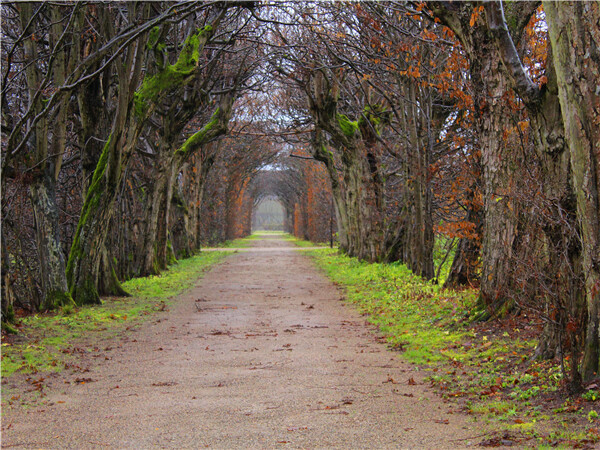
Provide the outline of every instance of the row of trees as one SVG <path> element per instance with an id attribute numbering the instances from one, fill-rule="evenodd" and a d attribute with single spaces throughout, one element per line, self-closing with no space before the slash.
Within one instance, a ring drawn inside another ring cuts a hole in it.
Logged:
<path id="1" fill-rule="evenodd" d="M 102 4 L 77 2 L 72 4 L 24 3 L 3 5 L 3 57 L 2 114 L 3 146 L 2 175 L 4 232 L 3 237 L 4 288 L 3 303 L 7 312 L 12 297 L 10 268 L 29 263 L 14 256 L 19 234 L 19 219 L 11 215 L 12 201 L 27 191 L 31 207 L 41 285 L 41 308 L 52 308 L 74 301 L 78 304 L 99 302 L 99 294 L 122 293 L 114 268 L 115 251 L 106 245 L 111 228 L 110 239 L 130 246 L 128 255 L 118 261 L 128 261 L 127 274 L 154 274 L 165 268 L 170 258 L 169 222 L 177 180 L 188 166 L 201 173 L 209 168 L 213 141 L 227 132 L 234 102 L 250 85 L 257 59 L 257 49 L 248 43 L 250 2 L 240 7 L 211 1 L 169 5 L 160 3 L 118 3 Z M 66 240 L 62 235 L 61 223 L 75 215 L 79 221 Z M 58 206 L 57 188 L 64 199 L 63 209 Z M 136 221 L 126 215 L 136 209 Z M 70 242 L 65 253 L 63 243 Z"/>
<path id="2" fill-rule="evenodd" d="M 459 239 L 450 277 L 450 286 L 478 279 L 482 319 L 503 313 L 517 305 L 535 309 L 548 322 L 538 349 L 538 356 L 570 355 L 570 382 L 573 389 L 597 375 L 599 358 L 598 305 L 600 301 L 598 187 L 599 171 L 598 128 L 598 22 L 600 11 L 597 2 L 502 3 L 501 1 L 479 2 L 374 3 L 286 6 L 270 24 L 273 46 L 269 62 L 287 90 L 287 114 L 310 130 L 312 155 L 328 169 L 335 202 L 342 250 L 367 261 L 403 261 L 419 276 L 434 278 L 433 252 L 435 231 Z"/>
<path id="3" fill-rule="evenodd" d="M 598 59 L 600 9 L 597 2 L 383 2 L 364 3 L 280 2 L 272 5 L 246 2 L 3 4 L 2 133 L 2 253 L 3 311 L 8 313 L 15 296 L 34 299 L 43 310 L 69 302 L 94 303 L 104 294 L 123 294 L 118 280 L 162 271 L 174 258 L 191 254 L 202 244 L 249 234 L 253 208 L 265 197 L 276 197 L 285 208 L 287 229 L 304 238 L 327 241 L 335 221 L 342 251 L 368 261 L 402 261 L 419 276 L 435 280 L 434 247 L 455 251 L 448 286 L 472 285 L 480 288 L 480 317 L 487 318 L 516 307 L 535 309 L 546 321 L 537 356 L 570 355 L 570 381 L 573 389 L 597 374 L 600 355 L 599 322 L 600 269 Z"/>

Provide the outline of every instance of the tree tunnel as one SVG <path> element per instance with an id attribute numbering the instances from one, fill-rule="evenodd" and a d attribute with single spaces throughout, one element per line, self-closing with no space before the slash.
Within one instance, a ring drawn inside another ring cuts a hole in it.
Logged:
<path id="1" fill-rule="evenodd" d="M 252 232 L 263 231 L 284 231 L 284 221 L 285 213 L 282 203 L 275 197 L 266 197 L 258 201 L 253 210 L 252 217 Z"/>

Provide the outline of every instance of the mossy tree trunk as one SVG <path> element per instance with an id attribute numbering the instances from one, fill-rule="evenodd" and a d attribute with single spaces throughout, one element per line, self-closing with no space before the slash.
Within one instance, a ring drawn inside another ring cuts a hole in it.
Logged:
<path id="1" fill-rule="evenodd" d="M 339 83 L 333 74 L 326 75 L 320 71 L 315 71 L 305 89 L 316 130 L 313 145 L 313 154 L 315 158 L 325 163 L 331 180 L 340 237 L 340 249 L 352 256 L 369 261 L 381 261 L 386 253 L 384 202 L 383 198 L 384 186 L 377 158 L 376 136 L 384 122 L 383 117 L 366 107 L 357 121 L 353 122 L 338 112 Z M 327 145 L 333 146 L 338 154 L 338 158 L 327 149 Z M 341 164 L 341 173 L 336 168 L 337 158 Z"/>
<path id="2" fill-rule="evenodd" d="M 143 268 L 144 273 L 157 273 L 166 268 L 170 261 L 169 244 L 170 217 L 175 181 L 184 163 L 202 148 L 221 136 L 227 133 L 233 105 L 237 94 L 233 91 L 222 96 L 218 107 L 209 120 L 201 129 L 186 140 L 180 148 L 173 150 L 173 144 L 168 141 L 161 143 L 158 159 L 159 165 L 151 200 L 151 209 L 147 218 L 147 224 L 144 249 L 145 260 Z M 183 127 L 179 125 L 170 127 L 170 131 L 179 133 Z"/>
<path id="3" fill-rule="evenodd" d="M 199 61 L 199 50 L 206 36 L 211 35 L 212 27 L 208 26 L 190 35 L 184 43 L 176 63 L 171 65 L 157 57 L 158 67 L 154 74 L 147 73 L 139 87 L 146 49 L 146 33 L 141 35 L 128 49 L 126 53 L 115 60 L 114 66 L 118 75 L 118 103 L 110 137 L 104 148 L 93 175 L 73 242 L 67 267 L 67 277 L 73 298 L 79 304 L 100 302 L 99 289 L 101 280 L 108 280 L 102 285 L 113 289 L 106 294 L 121 294 L 120 288 L 116 288 L 109 257 L 108 264 L 102 264 L 103 248 L 116 197 L 123 178 L 123 174 L 147 120 L 168 96 L 180 91 L 181 87 L 192 80 Z M 128 4 L 130 17 L 143 16 L 141 20 L 147 20 L 151 10 L 149 4 Z M 147 45 L 158 51 L 156 38 Z M 109 272 L 101 274 L 101 269 Z"/>
<path id="4" fill-rule="evenodd" d="M 339 172 L 337 170 L 334 156 L 332 152 L 328 150 L 324 141 L 323 132 L 317 129 L 313 134 L 312 143 L 312 152 L 313 156 L 316 160 L 321 162 L 325 165 L 331 184 L 334 207 L 336 218 L 336 222 L 338 224 L 338 233 L 339 247 L 343 252 L 348 253 L 349 245 L 347 231 L 349 225 L 347 221 L 348 216 L 346 210 L 345 203 L 343 197 L 343 189 Z M 288 214 L 292 214 L 291 208 L 287 208 Z M 292 217 L 289 217 L 288 223 L 293 223 Z"/>
<path id="5" fill-rule="evenodd" d="M 183 145 L 184 150 L 178 149 L 177 144 L 184 128 L 200 110 L 205 113 L 212 108 L 211 99 L 207 93 L 208 87 L 213 80 L 200 62 L 200 55 L 214 34 L 226 12 L 225 7 L 210 25 L 198 30 L 191 30 L 175 65 L 169 66 L 164 59 L 157 58 L 158 74 L 146 84 L 142 91 L 149 95 L 158 89 L 165 89 L 160 84 L 170 81 L 169 95 L 161 98 L 153 113 L 162 126 L 158 129 L 159 139 L 155 161 L 156 175 L 147 213 L 142 252 L 143 257 L 142 274 L 157 274 L 166 268 L 172 258 L 169 249 L 170 214 L 175 180 L 185 161 L 200 148 L 219 136 L 226 133 L 232 105 L 235 98 L 235 89 L 221 96 L 221 103 L 208 122 Z M 175 83 L 163 78 L 161 74 L 164 70 L 184 74 L 181 78 L 175 76 Z M 160 52 L 160 43 L 158 39 L 152 44 L 155 51 Z M 145 100 L 139 98 L 139 104 L 146 104 Z"/>
<path id="6" fill-rule="evenodd" d="M 587 325 L 585 329 L 583 361 L 581 371 L 584 380 L 589 380 L 597 376 L 599 370 L 600 348 L 599 333 L 600 319 L 600 156 L 600 99 L 598 84 L 600 76 L 600 5 L 596 2 L 561 2 L 545 1 L 544 3 L 558 84 L 558 92 L 564 125 L 566 139 L 570 152 L 570 162 L 576 199 L 578 219 L 581 232 L 583 273 L 585 277 L 585 297 L 587 308 Z M 571 323 L 571 328 L 581 324 Z"/>
<path id="7" fill-rule="evenodd" d="M 115 59 L 115 66 L 118 77 L 118 102 L 110 136 L 104 147 L 94 172 L 85 198 L 76 232 L 72 244 L 67 265 L 67 279 L 71 295 L 77 304 L 100 304 L 100 294 L 122 294 L 121 289 L 114 286 L 119 283 L 113 276 L 113 271 L 110 262 L 103 264 L 102 258 L 106 257 L 104 248 L 116 197 L 122 181 L 124 170 L 132 154 L 143 127 L 145 118 L 134 113 L 134 94 L 140 78 L 143 64 L 145 35 L 141 35 L 135 44 L 131 45 L 125 54 Z M 148 5 L 141 5 L 139 11 L 135 4 L 128 5 L 130 16 L 135 17 L 138 13 L 147 18 L 150 11 Z M 102 292 L 102 288 L 112 288 L 112 292 Z M 111 281 L 101 284 L 102 279 Z M 102 269 L 110 272 L 101 274 Z"/>
<path id="8" fill-rule="evenodd" d="M 60 169 L 66 141 L 66 120 L 67 98 L 63 99 L 58 105 L 52 122 L 45 116 L 35 124 L 29 144 L 31 155 L 33 180 L 28 188 L 33 211 L 37 253 L 39 258 L 41 281 L 43 298 L 39 309 L 45 310 L 53 309 L 72 302 L 67 286 L 65 271 L 65 259 L 62 251 L 58 211 L 56 199 L 56 183 Z M 33 4 L 23 3 L 19 9 L 25 35 L 24 47 L 25 70 L 30 102 L 34 102 L 33 108 L 38 114 L 43 108 L 42 96 L 34 100 L 36 94 L 40 87 L 42 76 L 41 69 L 38 65 L 38 52 L 34 29 L 25 29 L 30 22 L 33 12 Z M 58 50 L 55 56 L 56 60 L 52 69 L 56 83 L 60 85 L 64 82 L 66 70 L 66 56 L 64 50 Z M 51 45 L 55 44 L 63 30 L 59 22 L 61 13 L 55 8 L 50 12 L 55 23 L 51 26 L 50 37 Z M 51 151 L 49 151 L 49 135 L 51 135 Z"/>

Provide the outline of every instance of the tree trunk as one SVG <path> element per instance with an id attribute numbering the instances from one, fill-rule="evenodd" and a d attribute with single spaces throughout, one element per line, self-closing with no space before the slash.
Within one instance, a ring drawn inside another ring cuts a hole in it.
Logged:
<path id="1" fill-rule="evenodd" d="M 336 219 L 338 226 L 338 233 L 339 247 L 342 252 L 348 253 L 349 244 L 347 230 L 349 226 L 348 221 L 348 217 L 344 200 L 344 193 L 341 184 L 340 176 L 336 167 L 333 153 L 328 150 L 325 145 L 321 130 L 316 130 L 312 138 L 312 153 L 314 158 L 324 164 L 330 179 Z"/>
<path id="2" fill-rule="evenodd" d="M 382 200 L 382 188 L 375 176 L 376 170 L 369 165 L 367 159 L 364 154 L 370 151 L 361 145 L 353 149 L 345 149 L 344 154 L 344 195 L 343 199 L 345 208 L 347 229 L 345 230 L 348 247 L 347 254 L 370 262 L 382 261 L 384 255 L 383 248 L 384 241 Z"/>
<path id="3" fill-rule="evenodd" d="M 198 250 L 200 248 L 201 240 L 201 230 L 203 207 L 202 209 L 205 194 L 207 177 L 215 161 L 216 156 L 221 145 L 218 143 L 211 143 L 203 147 L 203 151 L 201 155 L 196 155 L 200 162 L 200 166 L 197 170 L 196 178 L 197 188 L 197 196 L 193 199 L 196 205 L 193 222 L 194 223 L 193 227 L 195 231 L 195 243 L 194 250 Z"/>
<path id="4" fill-rule="evenodd" d="M 475 113 L 475 125 L 482 155 L 483 199 L 483 220 L 480 298 L 486 309 L 485 316 L 505 311 L 511 304 L 511 292 L 514 286 L 514 280 L 511 271 L 511 258 L 517 232 L 516 205 L 510 197 L 510 181 L 514 175 L 510 160 L 511 152 L 507 145 L 503 131 L 511 126 L 503 97 L 509 86 L 503 73 L 501 60 L 496 50 L 495 43 L 488 29 L 480 24 L 470 24 L 476 2 L 454 3 L 431 3 L 435 13 L 459 38 L 468 56 L 470 64 L 469 71 L 473 87 L 473 98 Z"/>
<path id="5" fill-rule="evenodd" d="M 104 147 L 94 172 L 85 198 L 76 232 L 72 244 L 67 265 L 67 279 L 71 294 L 77 304 L 100 304 L 100 294 L 121 294 L 119 289 L 113 292 L 103 292 L 102 287 L 115 285 L 111 282 L 100 285 L 101 276 L 110 280 L 112 273 L 103 272 L 109 267 L 101 265 L 107 235 L 115 203 L 125 170 L 140 135 L 146 119 L 153 111 L 154 105 L 148 98 L 150 105 L 140 113 L 134 112 L 134 97 L 141 75 L 145 50 L 145 40 L 143 35 L 131 44 L 125 56 L 117 58 L 114 65 L 118 76 L 118 102 L 110 136 Z M 138 5 L 131 3 L 127 6 L 132 17 L 137 14 Z M 148 5 L 141 5 L 141 14 L 146 20 L 150 12 Z M 148 100 L 138 92 L 136 97 L 137 103 Z"/>
<path id="6" fill-rule="evenodd" d="M 6 233 L 2 233 L 0 236 L 1 244 L 1 290 L 0 295 L 2 324 L 14 322 L 15 317 L 13 308 L 15 296 L 12 287 L 12 279 L 10 271 L 10 258 L 6 242 Z"/>
<path id="7" fill-rule="evenodd" d="M 546 13 L 558 84 L 558 90 L 566 138 L 570 151 L 570 158 L 577 204 L 577 210 L 582 239 L 582 262 L 585 281 L 587 312 L 587 322 L 582 370 L 583 380 L 590 380 L 598 374 L 600 354 L 599 329 L 600 319 L 600 203 L 599 195 L 600 165 L 600 99 L 598 85 L 600 70 L 600 5 L 596 2 L 560 2 L 544 1 L 544 9 Z"/>
<path id="8" fill-rule="evenodd" d="M 82 127 L 80 142 L 80 165 L 82 172 L 82 198 L 87 194 L 93 174 L 106 142 L 104 139 L 110 134 L 110 123 L 105 111 L 101 78 L 98 77 L 91 80 L 80 89 L 77 95 Z"/>
<path id="9" fill-rule="evenodd" d="M 432 197 L 428 173 L 431 158 L 430 151 L 433 137 L 428 134 L 424 136 L 425 130 L 429 130 L 432 119 L 432 110 L 425 111 L 432 106 L 427 104 L 429 99 L 421 94 L 417 100 L 417 89 L 415 80 L 404 78 L 403 86 L 407 100 L 403 119 L 409 142 L 406 147 L 405 155 L 406 159 L 406 182 L 405 191 L 407 195 L 406 203 L 407 211 L 406 227 L 403 234 L 404 238 L 402 260 L 415 274 L 428 280 L 434 277 L 433 253 L 434 239 L 432 215 Z"/>
<path id="10" fill-rule="evenodd" d="M 169 264 L 174 263 L 174 255 L 172 249 L 169 235 L 170 231 L 170 225 L 171 207 L 173 195 L 173 189 L 177 173 L 170 163 L 167 168 L 168 172 L 165 186 L 161 201 L 161 206 L 159 210 L 159 218 L 157 231 L 156 248 L 156 264 L 160 271 L 167 268 Z"/>
<path id="11" fill-rule="evenodd" d="M 58 209 L 56 198 L 56 182 L 65 145 L 66 127 L 66 99 L 59 103 L 54 123 L 50 124 L 53 136 L 52 145 L 53 155 L 48 153 L 48 121 L 46 117 L 38 121 L 30 140 L 30 150 L 33 154 L 33 168 L 34 178 L 29 191 L 34 217 L 36 244 L 41 273 L 41 282 L 43 294 L 41 309 L 53 309 L 73 302 L 67 287 L 65 272 L 65 261 L 61 245 Z M 30 101 L 34 98 L 41 81 L 40 70 L 37 65 L 37 45 L 32 34 L 24 43 L 24 56 L 27 63 L 25 68 Z M 57 84 L 65 80 L 65 56 L 63 50 L 56 55 L 54 73 Z M 22 24 L 27 24 L 32 15 L 32 4 L 23 3 L 20 9 Z M 38 112 L 44 108 L 40 97 L 34 107 Z M 57 39 L 56 34 L 60 32 L 54 24 L 51 39 Z M 54 11 L 53 16 L 57 19 L 58 12 Z"/>
<path id="12" fill-rule="evenodd" d="M 312 144 L 314 158 L 325 163 L 331 180 L 338 218 L 338 229 L 340 233 L 340 249 L 348 254 L 371 262 L 383 260 L 386 253 L 384 201 L 383 194 L 384 186 L 375 151 L 376 139 L 375 134 L 380 132 L 381 126 L 387 123 L 382 117 L 376 117 L 377 113 L 385 112 L 383 107 L 365 108 L 357 122 L 352 122 L 344 115 L 337 112 L 339 86 L 334 76 L 329 79 L 321 72 L 315 72 L 305 88 L 316 129 Z M 342 167 L 341 174 L 337 173 L 335 156 L 327 149 L 324 133 L 328 134 L 328 142 L 339 153 Z"/>
<path id="13" fill-rule="evenodd" d="M 67 266 L 67 279 L 74 301 L 80 305 L 101 303 L 99 293 L 121 295 L 121 291 L 103 292 L 100 288 L 100 271 L 107 266 L 101 266 L 105 243 L 118 191 L 122 181 L 124 169 L 127 164 L 142 129 L 142 123 L 134 121 L 130 110 L 133 102 L 124 95 L 120 99 L 120 103 L 113 126 L 113 131 L 106 144 L 97 165 L 88 190 L 72 245 Z M 104 286 L 111 286 L 111 282 Z"/>
<path id="14" fill-rule="evenodd" d="M 167 189 L 167 184 L 171 168 L 169 155 L 171 148 L 164 149 L 161 145 L 157 154 L 154 167 L 154 182 L 148 204 L 146 210 L 144 238 L 143 244 L 142 255 L 144 255 L 141 273 L 142 276 L 153 275 L 159 274 L 163 268 L 159 262 L 158 255 L 158 235 L 161 221 L 164 221 L 163 215 L 166 201 L 165 197 Z"/>
<path id="15" fill-rule="evenodd" d="M 41 273 L 41 281 L 44 299 L 41 306 L 41 310 L 50 310 L 73 302 L 67 287 L 65 271 L 65 260 L 62 250 L 54 181 L 49 176 L 45 176 L 41 179 L 37 179 L 30 187 L 30 197 L 33 209 L 36 240 Z"/>

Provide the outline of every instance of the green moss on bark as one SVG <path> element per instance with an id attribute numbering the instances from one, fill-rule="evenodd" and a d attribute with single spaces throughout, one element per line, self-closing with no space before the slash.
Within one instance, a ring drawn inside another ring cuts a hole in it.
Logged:
<path id="1" fill-rule="evenodd" d="M 177 62 L 172 65 L 168 65 L 153 76 L 145 77 L 142 85 L 134 95 L 134 111 L 136 116 L 139 120 L 143 120 L 146 116 L 151 105 L 157 102 L 161 94 L 177 88 L 185 82 L 186 78 L 193 74 L 199 62 L 201 38 L 207 34 L 212 32 L 212 26 L 205 26 L 187 38 L 179 55 Z M 148 45 L 157 45 L 156 41 L 152 41 L 154 28 L 150 34 Z"/>
<path id="2" fill-rule="evenodd" d="M 200 146 L 204 144 L 207 140 L 207 136 L 209 132 L 213 131 L 219 124 L 219 109 L 218 107 L 211 117 L 211 120 L 196 133 L 187 139 L 183 145 L 176 151 L 176 154 L 184 158 L 188 156 L 196 150 Z"/>
<path id="3" fill-rule="evenodd" d="M 385 106 L 381 105 L 375 105 L 371 106 L 366 106 L 363 111 L 358 121 L 358 125 L 361 130 L 366 129 L 369 127 L 373 127 L 378 135 L 380 135 L 382 127 L 390 123 L 391 117 L 391 112 L 387 110 Z"/>
<path id="4" fill-rule="evenodd" d="M 18 330 L 12 324 L 7 321 L 4 321 L 4 319 L 1 323 L 1 330 L 9 334 L 18 334 Z"/>
<path id="5" fill-rule="evenodd" d="M 110 136 L 104 148 L 93 175 L 92 180 L 85 199 L 78 225 L 70 251 L 66 269 L 67 281 L 72 299 L 77 305 L 88 304 L 88 299 L 92 298 L 91 304 L 99 303 L 99 297 L 94 283 L 92 283 L 93 289 L 92 294 L 83 294 L 82 291 L 88 291 L 88 287 L 75 286 L 79 283 L 75 278 L 75 266 L 80 263 L 83 256 L 83 252 L 81 238 L 82 229 L 86 226 L 91 213 L 96 211 L 104 194 L 102 187 L 102 182 L 107 166 L 112 136 Z"/>
<path id="6" fill-rule="evenodd" d="M 80 306 L 85 305 L 102 304 L 100 297 L 95 284 L 91 277 L 86 277 L 86 279 L 77 286 L 73 286 L 71 290 L 71 294 L 74 300 L 76 305 Z"/>
<path id="7" fill-rule="evenodd" d="M 156 27 L 153 27 L 149 34 L 149 36 L 147 46 L 148 49 L 152 49 L 157 43 L 160 35 L 160 27 L 158 26 L 154 26 Z"/>
<path id="8" fill-rule="evenodd" d="M 74 305 L 75 303 L 70 293 L 58 290 L 56 291 L 52 291 L 47 293 L 43 304 L 42 309 L 47 310 L 55 310 L 61 307 L 65 306 Z"/>
<path id="9" fill-rule="evenodd" d="M 174 252 L 170 238 L 167 242 L 167 264 L 170 265 L 177 263 L 177 259 Z"/>
<path id="10" fill-rule="evenodd" d="M 15 320 L 15 316 L 14 309 L 12 304 L 8 304 L 5 309 L 2 313 L 2 322 L 13 323 L 14 323 Z"/>
<path id="11" fill-rule="evenodd" d="M 339 125 L 343 133 L 348 137 L 352 137 L 358 130 L 358 122 L 349 120 L 347 116 L 343 114 L 338 113 L 336 116 Z"/>

